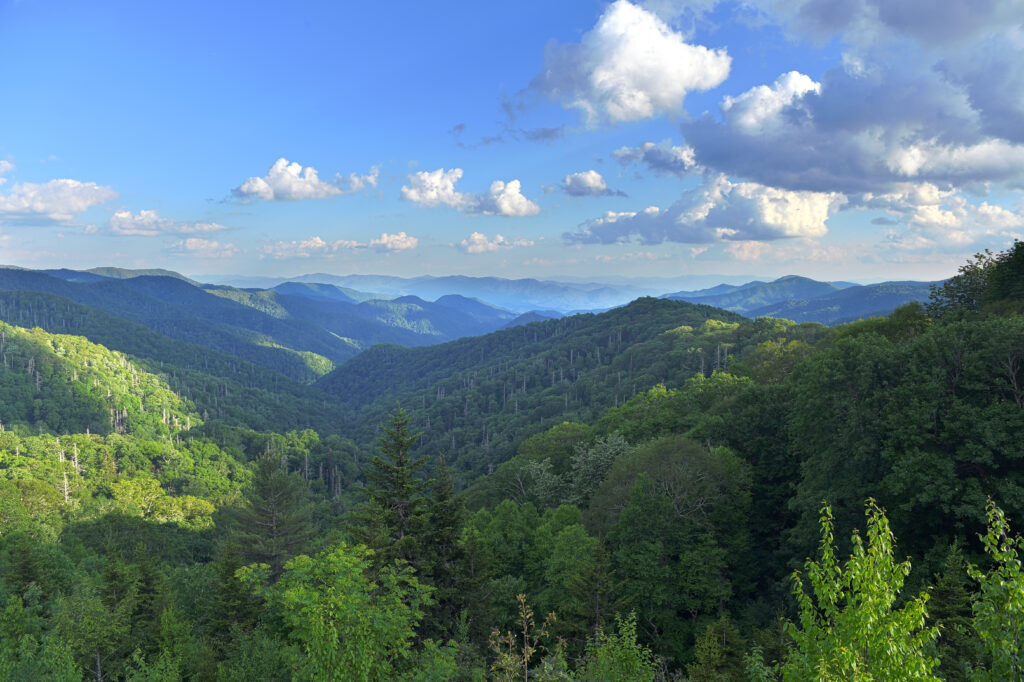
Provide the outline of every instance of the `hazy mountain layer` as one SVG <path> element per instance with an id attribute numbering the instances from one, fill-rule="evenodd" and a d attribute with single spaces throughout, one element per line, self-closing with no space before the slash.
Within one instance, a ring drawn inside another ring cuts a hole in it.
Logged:
<path id="1" fill-rule="evenodd" d="M 923 302 L 928 300 L 932 284 L 925 282 L 887 282 L 878 284 L 852 287 L 807 300 L 798 299 L 779 302 L 749 311 L 750 316 L 762 316 L 781 317 L 800 322 L 813 321 L 831 325 L 869 317 L 889 315 L 895 308 L 914 301 Z"/>
<path id="2" fill-rule="evenodd" d="M 888 282 L 864 286 L 845 282 L 821 282 L 800 276 L 787 276 L 771 282 L 754 281 L 741 285 L 722 284 L 705 290 L 675 292 L 664 297 L 674 300 L 684 300 L 712 305 L 753 317 L 763 316 L 780 317 L 800 322 L 818 322 L 824 324 L 834 324 L 872 316 L 887 315 L 897 307 L 913 301 L 924 301 L 928 299 L 931 282 Z"/>

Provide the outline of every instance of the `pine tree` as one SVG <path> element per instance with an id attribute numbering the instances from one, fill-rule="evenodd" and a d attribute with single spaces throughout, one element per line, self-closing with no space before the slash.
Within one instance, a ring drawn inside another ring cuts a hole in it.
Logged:
<path id="1" fill-rule="evenodd" d="M 406 561 L 418 571 L 422 568 L 423 542 L 429 511 L 425 493 L 426 483 L 419 475 L 426 458 L 412 458 L 411 451 L 420 434 L 411 434 L 409 428 L 410 417 L 400 407 L 390 418 L 390 423 L 383 427 L 384 434 L 378 440 L 379 455 L 375 456 L 365 473 L 367 482 L 364 488 L 366 502 L 354 513 L 353 532 L 360 541 L 375 551 L 377 566 L 391 565 L 396 559 Z"/>
<path id="2" fill-rule="evenodd" d="M 468 584 L 459 573 L 466 556 L 461 541 L 461 535 L 466 519 L 465 508 L 462 500 L 454 495 L 454 480 L 443 455 L 439 458 L 434 477 L 429 485 L 427 530 L 425 540 L 429 561 L 424 562 L 423 573 L 424 580 L 435 587 L 434 598 L 436 603 L 429 613 L 425 625 L 427 636 L 433 636 L 445 641 L 455 635 L 459 615 L 466 602 Z"/>
<path id="3" fill-rule="evenodd" d="M 280 576 L 286 561 L 300 552 L 312 534 L 311 505 L 308 500 L 304 481 L 296 474 L 287 473 L 282 454 L 267 454 L 257 462 L 252 485 L 246 494 L 249 505 L 240 516 L 240 539 L 246 561 L 270 564 L 272 578 L 276 579 Z"/>

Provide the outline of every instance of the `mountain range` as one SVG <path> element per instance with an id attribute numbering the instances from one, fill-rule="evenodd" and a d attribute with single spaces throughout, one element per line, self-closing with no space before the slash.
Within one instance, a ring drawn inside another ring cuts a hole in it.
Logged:
<path id="1" fill-rule="evenodd" d="M 374 344 L 389 343 L 410 346 L 433 344 L 466 336 L 474 336 L 500 329 L 516 321 L 517 313 L 459 295 L 446 295 L 433 302 L 410 296 L 387 300 L 359 291 L 326 284 L 294 283 L 267 290 L 200 284 L 184 277 L 158 273 L 128 277 L 129 271 L 106 269 L 95 271 L 52 270 L 43 272 L 16 268 L 0 268 L 0 291 L 44 294 L 96 310 L 171 338 L 270 369 L 296 381 L 309 383 Z M 38 305 L 34 297 L 11 298 L 9 305 Z M 45 327 L 37 314 L 28 313 L 23 322 Z M 49 301 L 49 309 L 60 309 L 59 302 Z"/>
<path id="2" fill-rule="evenodd" d="M 817 322 L 828 325 L 869 317 L 886 315 L 896 308 L 909 303 L 927 301 L 934 282 L 884 282 L 879 284 L 863 285 L 847 282 L 823 282 L 804 277 L 789 275 L 769 282 L 753 281 L 740 285 L 723 284 L 706 289 L 665 294 L 664 298 L 700 303 L 722 308 L 754 318 L 763 316 L 784 318 L 799 322 Z"/>
<path id="3" fill-rule="evenodd" d="M 81 271 L 65 269 L 34 270 L 0 267 L 0 291 L 7 291 L 7 305 L 30 307 L 17 322 L 43 326 L 30 306 L 40 305 L 40 294 L 61 299 L 46 301 L 41 309 L 56 310 L 73 302 L 167 337 L 274 372 L 307 385 L 378 343 L 414 347 L 436 344 L 562 316 L 573 310 L 606 310 L 625 305 L 646 288 L 627 284 L 574 283 L 461 276 L 404 278 L 382 276 L 309 274 L 265 288 L 203 283 L 167 270 L 133 270 L 109 267 Z M 751 317 L 781 317 L 800 322 L 835 323 L 886 314 L 904 303 L 927 300 L 931 283 L 893 282 L 863 286 L 847 282 L 825 282 L 789 275 L 776 280 L 718 284 L 710 288 L 664 294 L 663 298 L 701 304 Z M 12 292 L 35 292 L 36 297 L 16 297 Z"/>

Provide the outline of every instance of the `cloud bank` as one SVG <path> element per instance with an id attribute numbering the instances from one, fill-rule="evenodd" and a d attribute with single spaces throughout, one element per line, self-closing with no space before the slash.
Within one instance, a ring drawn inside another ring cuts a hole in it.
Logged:
<path id="1" fill-rule="evenodd" d="M 394 252 L 415 249 L 418 245 L 418 238 L 410 236 L 403 231 L 396 234 L 383 233 L 378 237 L 365 243 L 352 240 L 337 240 L 333 242 L 327 242 L 318 235 L 304 240 L 278 241 L 266 244 L 261 249 L 260 258 L 287 259 L 321 257 L 330 256 L 342 250 L 371 249 L 378 252 Z"/>
<path id="2" fill-rule="evenodd" d="M 621 212 L 607 212 L 604 216 L 585 222 L 578 231 L 564 234 L 567 243 L 588 243 L 605 244 L 637 242 L 643 244 L 660 244 L 664 242 L 707 243 L 718 241 L 768 241 L 789 238 L 821 237 L 827 233 L 826 220 L 847 200 L 842 194 L 784 190 L 748 182 L 732 183 L 723 175 L 706 178 L 702 185 L 683 194 L 682 198 L 667 209 L 652 206 L 639 211 Z"/>

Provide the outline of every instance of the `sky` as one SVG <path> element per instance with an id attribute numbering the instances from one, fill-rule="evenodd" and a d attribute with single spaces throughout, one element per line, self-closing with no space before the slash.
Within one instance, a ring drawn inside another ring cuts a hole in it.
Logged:
<path id="1" fill-rule="evenodd" d="M 304 273 L 586 278 L 799 274 L 827 280 L 937 279 L 949 276 L 976 251 L 1004 249 L 1024 236 L 1024 0 L 704 0 L 462 2 L 450 0 L 274 3 L 0 0 L 0 263 L 33 268 L 164 267 L 188 274 L 298 275 Z"/>

